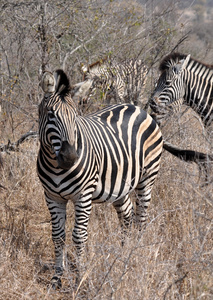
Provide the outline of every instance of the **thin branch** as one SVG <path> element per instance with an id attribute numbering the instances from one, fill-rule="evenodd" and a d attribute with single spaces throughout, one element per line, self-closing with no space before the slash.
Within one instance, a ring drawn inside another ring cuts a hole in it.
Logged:
<path id="1" fill-rule="evenodd" d="M 187 32 L 183 37 L 181 37 L 174 47 L 170 52 L 174 52 L 178 47 L 180 45 L 186 40 L 188 39 L 186 38 L 188 38 L 190 33 L 192 32 L 191 31 Z"/>
<path id="2" fill-rule="evenodd" d="M 11 73 L 9 61 L 8 57 L 7 52 L 2 45 L 2 42 L 1 45 L 0 43 L 1 47 L 6 59 L 6 61 L 8 72 L 9 78 L 11 78 Z"/>
<path id="3" fill-rule="evenodd" d="M 2 102 L 5 102 L 10 104 L 10 105 L 14 107 L 20 111 L 25 115 L 28 117 L 31 117 L 33 121 L 38 122 L 38 120 L 31 114 L 21 107 L 20 107 L 11 101 L 5 100 L 6 99 L 1 99 Z"/>
<path id="4" fill-rule="evenodd" d="M 0 152 L 19 152 L 19 145 L 30 138 L 37 138 L 38 136 L 38 132 L 34 131 L 30 131 L 20 137 L 17 142 L 11 143 L 10 139 L 9 141 L 8 139 L 8 143 L 3 145 L 0 145 Z"/>
<path id="5" fill-rule="evenodd" d="M 167 294 L 172 287 L 174 285 L 182 281 L 187 277 L 188 273 L 187 271 L 184 275 L 184 276 L 181 277 L 171 284 L 169 285 L 164 295 L 164 298 L 162 299 L 166 300 L 166 298 Z"/>
<path id="6" fill-rule="evenodd" d="M 89 43 L 100 33 L 102 29 L 106 26 L 107 22 L 103 22 L 102 26 L 98 29 L 94 35 L 92 35 L 90 39 L 84 42 L 82 42 L 82 44 L 78 46 L 74 49 L 68 53 L 67 52 L 63 61 L 63 69 L 65 69 L 66 62 L 69 56 L 71 55 Z"/>

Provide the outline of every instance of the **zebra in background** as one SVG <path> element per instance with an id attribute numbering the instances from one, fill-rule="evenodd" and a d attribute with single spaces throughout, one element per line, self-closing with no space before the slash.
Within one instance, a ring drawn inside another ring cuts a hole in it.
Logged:
<path id="1" fill-rule="evenodd" d="M 117 212 L 123 232 L 127 230 L 133 221 L 141 227 L 147 220 L 147 210 L 151 197 L 151 191 L 157 175 L 163 146 L 171 153 L 186 160 L 194 160 L 195 157 L 204 158 L 205 154 L 182 150 L 163 143 L 161 131 L 155 121 L 145 111 L 131 104 L 116 104 L 85 117 L 78 115 L 76 107 L 71 97 L 71 92 L 68 76 L 61 70 L 57 70 L 54 74 L 47 72 L 43 74 L 41 85 L 44 92 L 44 97 L 39 106 L 39 130 L 40 148 L 37 160 L 37 167 L 38 175 L 43 186 L 46 202 L 50 212 L 52 221 L 52 237 L 55 248 L 55 274 L 52 279 L 52 288 L 60 288 L 64 262 L 64 255 L 66 206 L 68 201 L 73 201 L 75 209 L 75 222 L 73 232 L 73 239 L 77 253 L 80 257 L 87 239 L 87 228 L 93 203 L 111 202 Z M 135 213 L 129 195 L 133 189 L 137 193 Z"/>
<path id="2" fill-rule="evenodd" d="M 151 108 L 154 112 L 153 116 L 157 121 L 160 124 L 167 114 L 175 108 L 180 107 L 183 103 L 189 106 L 199 114 L 205 126 L 210 125 L 213 119 L 213 65 L 207 65 L 196 60 L 187 55 L 177 53 L 173 53 L 165 57 L 160 65 L 161 74 L 156 87 L 151 98 L 150 105 Z"/>
<path id="3" fill-rule="evenodd" d="M 83 82 L 79 83 L 74 86 L 73 93 L 73 99 L 76 100 L 77 99 L 81 101 L 88 102 L 91 97 L 95 95 L 98 88 L 101 92 L 101 96 L 106 103 L 109 104 L 113 102 L 116 103 L 131 103 L 137 105 L 140 103 L 140 99 L 143 92 L 144 88 L 147 78 L 147 73 L 148 71 L 142 60 L 137 60 L 133 59 L 128 61 L 124 61 L 119 63 L 114 60 L 104 59 L 105 60 L 100 60 L 88 66 L 82 65 L 83 77 Z"/>

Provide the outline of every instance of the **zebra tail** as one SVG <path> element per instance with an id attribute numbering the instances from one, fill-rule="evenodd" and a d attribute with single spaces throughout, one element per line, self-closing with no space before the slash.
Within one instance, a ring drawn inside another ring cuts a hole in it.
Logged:
<path id="1" fill-rule="evenodd" d="M 193 150 L 189 150 L 181 149 L 165 141 L 163 141 L 163 148 L 175 156 L 181 159 L 182 160 L 189 162 L 194 162 L 198 164 L 201 163 L 206 163 L 212 161 L 213 161 L 213 155 L 206 154 L 201 152 L 198 152 Z"/>

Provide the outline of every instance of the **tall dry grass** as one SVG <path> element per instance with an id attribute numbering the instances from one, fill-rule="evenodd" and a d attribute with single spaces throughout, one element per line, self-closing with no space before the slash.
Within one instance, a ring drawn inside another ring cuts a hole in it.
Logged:
<path id="1" fill-rule="evenodd" d="M 197 166 L 193 164 L 187 164 L 164 152 L 158 178 L 154 187 L 152 199 L 149 210 L 149 220 L 146 230 L 140 234 L 133 228 L 122 249 L 120 242 L 120 230 L 116 213 L 111 205 L 104 204 L 94 205 L 89 226 L 89 239 L 80 269 L 81 279 L 78 287 L 75 287 L 75 276 L 69 263 L 72 259 L 74 251 L 71 238 L 74 214 L 72 203 L 68 204 L 67 221 L 67 236 L 66 249 L 68 258 L 67 267 L 63 276 L 63 288 L 59 291 L 54 291 L 48 288 L 49 282 L 53 274 L 54 252 L 51 236 L 50 216 L 45 204 L 42 188 L 36 174 L 36 155 L 39 143 L 35 140 L 30 140 L 22 145 L 23 152 L 4 154 L 3 159 L 4 165 L 1 171 L 1 184 L 8 189 L 0 188 L 0 299 L 55 299 L 104 299 L 126 300 L 139 299 L 151 300 L 162 299 L 213 299 L 213 293 L 213 236 L 212 232 L 213 208 L 213 177 L 212 166 L 209 171 L 208 185 L 203 186 L 204 179 Z M 165 137 L 178 146 L 192 148 L 212 153 L 212 130 L 204 134 L 200 121 L 189 111 L 182 117 L 170 118 L 166 125 L 162 130 Z"/>

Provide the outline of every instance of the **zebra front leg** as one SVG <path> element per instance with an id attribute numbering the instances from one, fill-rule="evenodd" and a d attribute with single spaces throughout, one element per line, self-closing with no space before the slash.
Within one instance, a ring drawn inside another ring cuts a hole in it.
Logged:
<path id="1" fill-rule="evenodd" d="M 129 196 L 128 194 L 127 196 L 113 203 L 113 205 L 115 208 L 117 212 L 119 220 L 121 226 L 122 234 L 122 247 L 124 244 L 125 236 L 126 236 L 129 229 L 131 225 L 133 220 L 134 212 L 133 206 Z"/>
<path id="2" fill-rule="evenodd" d="M 77 258 L 79 261 L 84 251 L 85 246 L 88 238 L 88 234 L 87 229 L 90 215 L 92 206 L 91 197 L 89 199 L 86 197 L 84 197 L 79 199 L 79 200 L 75 202 L 75 222 L 72 237 L 76 250 Z M 77 278 L 76 283 L 77 284 L 79 280 L 79 278 Z M 78 272 L 78 267 L 77 269 L 77 274 Z M 78 274 L 77 277 L 79 277 Z"/>
<path id="3" fill-rule="evenodd" d="M 55 273 L 51 280 L 52 288 L 55 289 L 60 289 L 62 285 L 61 282 L 61 277 L 63 273 L 64 263 L 64 252 L 65 236 L 65 232 L 66 210 L 66 206 L 67 202 L 57 202 L 52 200 L 46 195 L 45 194 L 47 205 L 51 215 L 52 225 L 52 239 L 54 244 L 55 250 Z"/>

